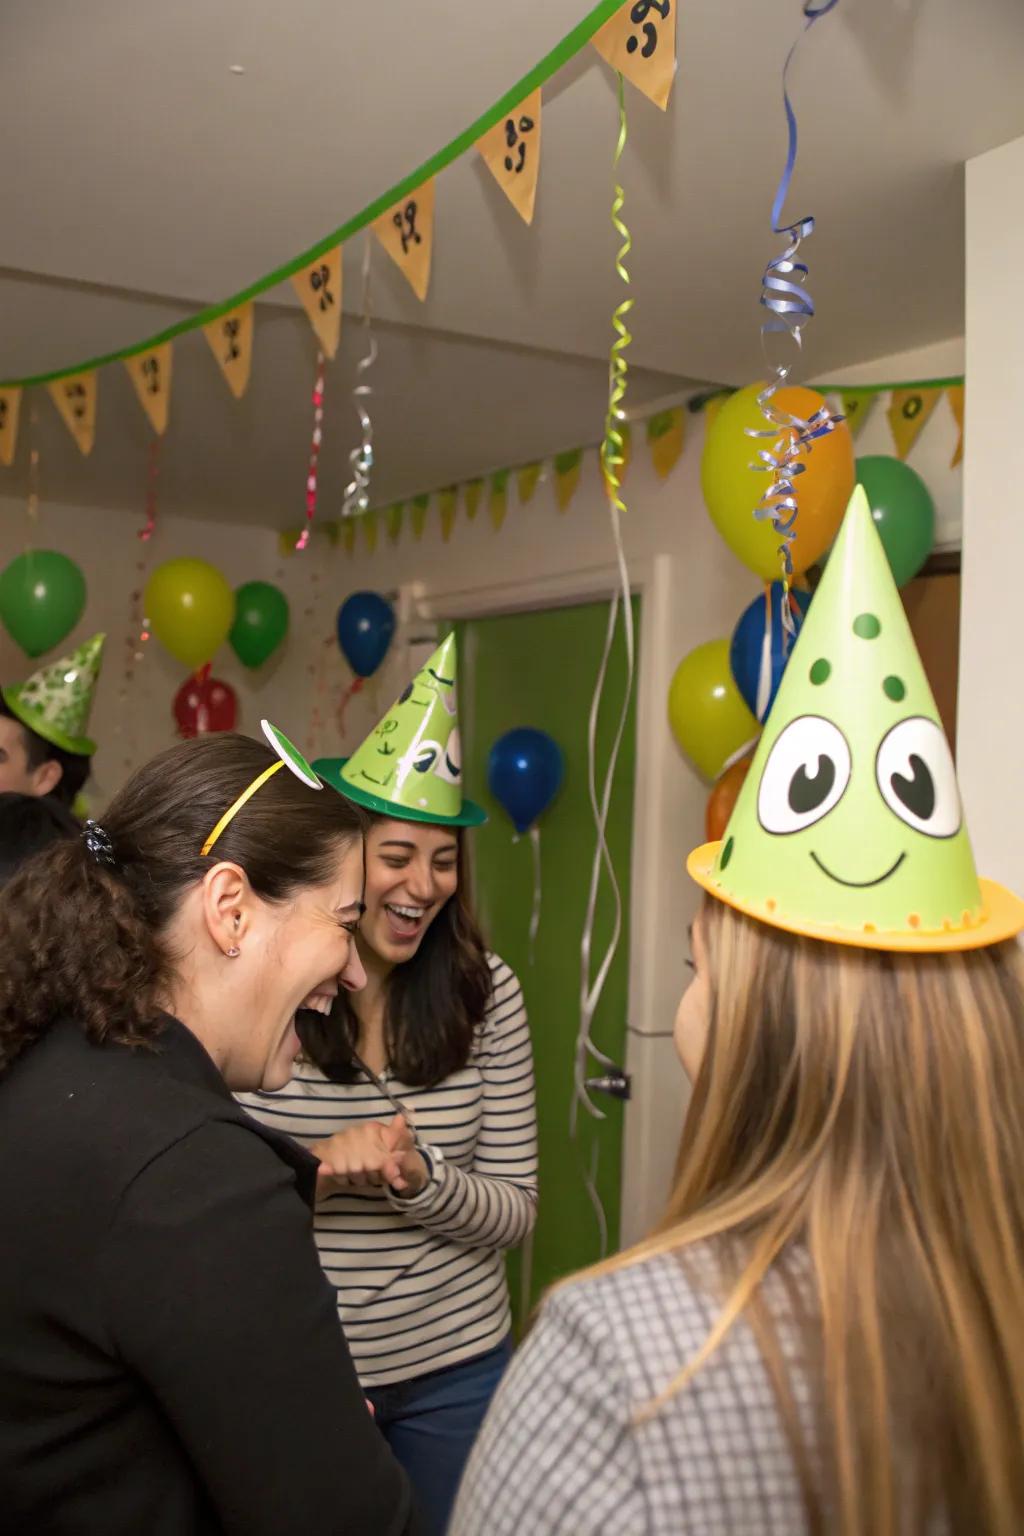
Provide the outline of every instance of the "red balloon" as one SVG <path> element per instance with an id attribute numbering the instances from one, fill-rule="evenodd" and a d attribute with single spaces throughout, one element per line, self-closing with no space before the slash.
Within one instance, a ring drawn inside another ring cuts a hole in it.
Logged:
<path id="1" fill-rule="evenodd" d="M 730 818 L 741 788 L 750 768 L 753 759 L 751 755 L 740 760 L 725 771 L 716 782 L 707 801 L 705 825 L 707 842 L 714 842 L 721 839 Z"/>
<path id="2" fill-rule="evenodd" d="M 228 684 L 209 675 L 209 665 L 183 682 L 176 694 L 173 703 L 173 711 L 180 737 L 187 739 L 212 732 L 231 731 L 237 726 L 238 702 L 234 689 Z"/>

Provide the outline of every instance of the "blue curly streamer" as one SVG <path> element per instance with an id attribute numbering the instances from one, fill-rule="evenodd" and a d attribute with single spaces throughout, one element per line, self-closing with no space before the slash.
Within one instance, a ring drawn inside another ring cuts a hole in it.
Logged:
<path id="1" fill-rule="evenodd" d="M 805 285 L 808 274 L 807 264 L 796 259 L 803 240 L 813 233 L 815 222 L 811 215 L 786 224 L 782 217 L 796 162 L 798 142 L 797 121 L 788 90 L 788 72 L 801 38 L 813 24 L 836 6 L 839 0 L 806 0 L 802 7 L 806 23 L 789 51 L 782 72 L 783 97 L 788 129 L 787 160 L 774 197 L 771 216 L 773 234 L 787 237 L 783 251 L 768 262 L 762 281 L 761 304 L 768 312 L 761 328 L 762 346 L 768 362 L 768 335 L 783 332 L 799 349 L 802 345 L 802 327 L 815 313 L 813 300 Z M 798 510 L 795 481 L 806 468 L 800 456 L 809 453 L 815 441 L 831 433 L 843 417 L 832 413 L 826 404 L 806 419 L 781 410 L 772 398 L 790 377 L 791 365 L 768 363 L 774 376 L 759 394 L 757 402 L 769 426 L 765 429 L 747 429 L 752 437 L 773 439 L 771 447 L 759 449 L 752 468 L 769 474 L 770 482 L 753 512 L 758 521 L 770 520 L 774 531 L 782 541 L 779 547 L 786 590 L 794 570 L 790 548 L 794 536 Z M 788 603 L 782 605 L 784 627 L 789 634 L 795 633 Z"/>

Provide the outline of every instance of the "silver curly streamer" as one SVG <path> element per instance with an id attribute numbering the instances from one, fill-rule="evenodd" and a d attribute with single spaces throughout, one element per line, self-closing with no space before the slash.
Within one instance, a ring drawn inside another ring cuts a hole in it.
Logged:
<path id="1" fill-rule="evenodd" d="M 354 406 L 359 418 L 362 434 L 360 442 L 349 456 L 352 478 L 345 490 L 340 511 L 341 518 L 363 515 L 369 508 L 369 489 L 374 460 L 372 419 L 367 404 L 372 394 L 372 386 L 364 381 L 363 377 L 376 360 L 378 350 L 372 327 L 370 276 L 371 238 L 367 231 L 362 268 L 362 322 L 369 345 L 368 350 L 357 365 L 358 380 L 352 392 Z"/>

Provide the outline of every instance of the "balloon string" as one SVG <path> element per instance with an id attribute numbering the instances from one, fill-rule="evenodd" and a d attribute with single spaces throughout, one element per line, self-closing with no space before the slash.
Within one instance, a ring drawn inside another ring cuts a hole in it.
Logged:
<path id="1" fill-rule="evenodd" d="M 161 440 L 160 436 L 154 436 L 150 443 L 148 461 L 145 510 L 146 522 L 143 528 L 138 531 L 140 541 L 147 542 L 151 539 L 156 528 L 157 494 L 157 482 L 159 474 L 159 457 Z"/>
<path id="2" fill-rule="evenodd" d="M 346 733 L 345 719 L 348 705 L 351 699 L 362 691 L 366 680 L 361 676 L 357 675 L 344 691 L 338 707 L 337 716 L 337 724 L 340 735 L 344 737 Z"/>
<path id="3" fill-rule="evenodd" d="M 771 584 L 767 582 L 765 590 L 765 605 L 764 624 L 755 705 L 755 711 L 758 721 L 763 723 L 767 713 L 771 694 L 772 672 L 772 650 L 773 628 L 772 593 Z"/>
<path id="4" fill-rule="evenodd" d="M 624 321 L 634 302 L 629 297 L 617 306 L 612 316 L 616 337 L 612 345 L 609 369 L 609 402 L 601 460 L 609 501 L 609 511 L 619 584 L 610 601 L 607 630 L 588 720 L 588 794 L 595 827 L 595 846 L 580 948 L 580 1017 L 575 1050 L 573 1091 L 570 1105 L 569 1136 L 580 1159 L 582 1179 L 597 1218 L 601 1256 L 608 1250 L 608 1225 L 597 1184 L 599 1145 L 594 1141 L 588 1169 L 578 1139 L 578 1118 L 580 1105 L 593 1120 L 607 1118 L 590 1097 L 586 1082 L 588 1056 L 593 1056 L 607 1069 L 616 1065 L 595 1043 L 592 1036 L 593 1020 L 617 951 L 622 931 L 622 897 L 607 839 L 610 804 L 619 753 L 629 717 L 635 666 L 635 644 L 630 582 L 622 534 L 621 515 L 625 510 L 619 473 L 624 462 L 621 426 L 627 373 L 624 351 L 632 339 Z M 598 720 L 621 607 L 626 655 L 626 677 L 618 719 L 600 790 L 596 765 Z M 597 902 L 602 872 L 608 875 L 614 911 L 612 932 L 595 974 L 592 978 L 592 953 Z M 614 265 L 622 283 L 630 283 L 624 260 L 632 246 L 629 231 L 621 217 L 625 193 L 615 180 L 611 222 L 622 240 Z M 627 127 L 622 75 L 618 79 L 619 130 L 613 162 L 613 174 L 617 171 L 625 147 Z"/>
<path id="5" fill-rule="evenodd" d="M 369 506 L 369 489 L 374 460 L 372 420 L 366 403 L 372 396 L 373 388 L 363 377 L 375 362 L 378 352 L 376 339 L 373 334 L 370 278 L 371 262 L 371 238 L 368 230 L 365 239 L 362 273 L 362 301 L 363 323 L 368 349 L 357 365 L 357 382 L 352 392 L 353 403 L 361 425 L 361 441 L 349 455 L 352 477 L 344 492 L 340 515 L 344 518 L 360 515 L 366 512 Z"/>
<path id="6" fill-rule="evenodd" d="M 813 233 L 816 222 L 810 215 L 787 225 L 781 221 L 796 162 L 798 142 L 797 121 L 788 90 L 789 69 L 802 36 L 818 20 L 835 7 L 839 0 L 805 0 L 802 9 L 805 23 L 789 51 L 782 70 L 783 99 L 788 131 L 787 159 L 774 197 L 771 214 L 772 232 L 786 240 L 782 253 L 770 259 L 763 275 L 760 303 L 768 313 L 761 327 L 762 351 L 772 377 L 758 395 L 758 403 L 767 425 L 764 429 L 747 428 L 749 436 L 771 440 L 771 446 L 758 450 L 751 468 L 767 473 L 770 480 L 752 514 L 760 521 L 768 521 L 781 540 L 778 551 L 782 569 L 783 595 L 781 614 L 784 635 L 795 635 L 795 625 L 788 601 L 793 568 L 791 546 L 796 537 L 797 505 L 796 479 L 807 467 L 802 457 L 810 453 L 815 441 L 830 434 L 844 417 L 832 414 L 826 403 L 806 419 L 783 409 L 772 400 L 792 372 L 792 362 L 771 364 L 768 336 L 782 333 L 793 346 L 796 357 L 802 349 L 802 326 L 815 315 L 815 306 L 806 285 L 808 266 L 797 258 L 802 241 Z"/>
<path id="7" fill-rule="evenodd" d="M 542 883 L 540 831 L 539 826 L 535 825 L 529 831 L 532 854 L 533 876 L 533 892 L 531 916 L 529 930 L 529 963 L 532 967 L 535 962 L 535 949 L 541 916 Z"/>

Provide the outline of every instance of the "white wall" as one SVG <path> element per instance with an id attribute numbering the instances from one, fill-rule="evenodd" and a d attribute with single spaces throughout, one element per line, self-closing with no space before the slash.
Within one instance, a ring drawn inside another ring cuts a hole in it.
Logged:
<path id="1" fill-rule="evenodd" d="M 1024 315 L 1020 300 L 1021 275 L 1024 270 L 1024 213 L 1019 192 L 1024 183 L 1024 141 L 1024 137 L 967 163 L 967 268 L 966 353 L 969 385 L 965 470 L 958 766 L 979 869 L 1019 890 L 1024 890 L 1024 820 L 1021 815 L 1020 784 L 1024 737 L 1020 705 L 1020 648 L 1017 631 L 1024 563 L 1024 510 L 1020 462 L 1024 405 Z"/>

